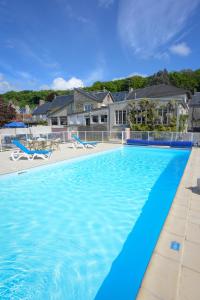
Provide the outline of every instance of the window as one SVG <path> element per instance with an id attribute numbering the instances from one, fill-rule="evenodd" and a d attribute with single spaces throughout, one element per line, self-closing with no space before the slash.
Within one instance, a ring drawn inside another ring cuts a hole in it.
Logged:
<path id="1" fill-rule="evenodd" d="M 126 124 L 127 124 L 127 111 L 125 110 L 119 110 L 115 111 L 115 122 L 117 125 Z"/>
<path id="2" fill-rule="evenodd" d="M 107 115 L 101 115 L 101 123 L 107 123 Z"/>
<path id="3" fill-rule="evenodd" d="M 142 118 L 138 116 L 136 120 L 137 125 L 138 124 L 142 124 Z"/>
<path id="4" fill-rule="evenodd" d="M 163 124 L 167 125 L 168 123 L 168 113 L 167 109 L 164 109 L 163 112 L 163 121 L 162 119 L 163 123 Z"/>
<path id="5" fill-rule="evenodd" d="M 98 115 L 93 115 L 92 118 L 92 122 L 94 123 L 98 123 Z"/>
<path id="6" fill-rule="evenodd" d="M 58 125 L 58 121 L 57 117 L 52 117 L 51 120 L 52 125 Z"/>
<path id="7" fill-rule="evenodd" d="M 93 104 L 85 104 L 84 107 L 84 111 L 92 111 L 93 107 Z"/>
<path id="8" fill-rule="evenodd" d="M 63 116 L 64 117 L 60 117 L 60 124 L 63 125 L 67 125 L 67 117 Z"/>
<path id="9" fill-rule="evenodd" d="M 123 114 L 122 118 L 122 122 L 123 124 L 127 124 L 127 111 L 123 110 L 122 114 Z"/>
<path id="10" fill-rule="evenodd" d="M 86 117 L 85 120 L 85 122 L 86 126 L 90 126 L 90 117 Z"/>

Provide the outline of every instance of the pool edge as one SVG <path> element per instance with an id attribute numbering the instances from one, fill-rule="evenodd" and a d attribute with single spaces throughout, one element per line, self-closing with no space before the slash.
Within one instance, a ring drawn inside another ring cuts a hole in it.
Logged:
<path id="1" fill-rule="evenodd" d="M 74 154 L 78 154 L 71 157 L 64 157 L 53 160 L 51 158 L 47 160 L 36 160 L 30 161 L 26 160 L 27 163 L 38 162 L 36 165 L 22 166 L 19 165 L 17 169 L 5 171 L 1 172 L 1 169 L 0 172 L 0 178 L 3 178 L 4 176 L 19 175 L 20 173 L 32 171 L 36 170 L 40 168 L 46 168 L 50 166 L 53 166 L 57 164 L 67 163 L 71 161 L 77 160 L 86 159 L 95 155 L 101 154 L 105 152 L 114 151 L 123 147 L 123 145 L 121 144 L 115 144 L 114 147 L 109 148 L 98 149 L 100 148 L 88 149 L 80 149 L 76 150 L 72 149 L 70 150 L 74 151 Z M 11 161 L 11 163 L 16 164 L 18 164 L 23 161 L 18 160 L 20 161 Z M 108 146 L 111 144 L 107 144 Z M 82 152 L 78 151 L 81 150 Z M 9 157 L 6 158 L 9 159 Z"/>
<path id="2" fill-rule="evenodd" d="M 195 186 L 198 173 L 197 169 L 200 169 L 200 149 L 193 148 L 191 152 L 182 176 L 170 209 L 156 245 L 142 281 L 142 283 L 136 298 L 138 300 L 168 299 L 181 300 L 183 296 L 183 281 L 186 285 L 185 276 L 183 279 L 183 265 L 185 269 L 185 257 L 188 256 L 188 246 L 184 245 L 187 243 L 187 230 L 189 221 L 188 217 L 191 209 L 191 202 L 193 197 L 192 186 Z M 180 243 L 180 250 L 176 251 L 170 248 L 170 243 L 173 241 Z M 188 289 L 184 289 L 184 293 L 187 293 Z M 197 299 L 190 296 L 190 300 Z M 200 286 L 195 288 L 200 291 Z"/>

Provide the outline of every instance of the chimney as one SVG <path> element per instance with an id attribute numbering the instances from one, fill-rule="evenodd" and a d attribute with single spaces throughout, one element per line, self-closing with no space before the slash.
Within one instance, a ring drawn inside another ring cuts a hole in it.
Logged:
<path id="1" fill-rule="evenodd" d="M 39 106 L 43 105 L 45 102 L 44 100 L 40 99 L 39 102 Z"/>
<path id="2" fill-rule="evenodd" d="M 129 93 L 133 92 L 134 89 L 131 87 L 129 87 Z"/>

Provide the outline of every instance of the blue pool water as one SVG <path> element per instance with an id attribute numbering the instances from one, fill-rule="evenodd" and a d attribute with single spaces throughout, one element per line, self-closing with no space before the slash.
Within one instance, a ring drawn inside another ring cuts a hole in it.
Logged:
<path id="1" fill-rule="evenodd" d="M 62 163 L 29 171 L 20 175 L 1 176 L 0 181 L 0 299 L 28 299 L 45 300 L 49 299 L 70 300 L 124 300 L 135 299 L 140 284 L 147 265 L 174 196 L 190 153 L 188 150 L 181 150 L 137 148 L 127 146 L 116 150 L 74 161 Z"/>

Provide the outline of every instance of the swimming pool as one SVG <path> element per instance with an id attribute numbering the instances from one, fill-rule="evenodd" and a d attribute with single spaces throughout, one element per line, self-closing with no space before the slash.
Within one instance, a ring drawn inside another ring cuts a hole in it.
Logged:
<path id="1" fill-rule="evenodd" d="M 119 149 L 72 161 L 39 168 L 17 175 L 1 176 L 0 181 L 0 299 L 25 299 L 110 300 L 118 299 L 123 300 L 135 299 L 145 270 L 174 196 L 189 156 L 190 150 L 161 149 L 125 146 Z"/>

